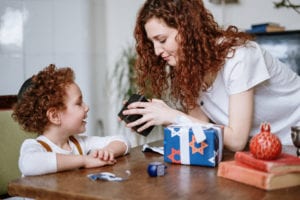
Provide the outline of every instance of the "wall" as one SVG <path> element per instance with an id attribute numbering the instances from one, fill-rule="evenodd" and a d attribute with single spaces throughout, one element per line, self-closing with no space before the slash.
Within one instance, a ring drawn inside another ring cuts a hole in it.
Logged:
<path id="1" fill-rule="evenodd" d="M 122 105 L 120 100 L 114 92 L 115 86 L 111 78 L 112 72 L 124 49 L 134 44 L 133 35 L 133 29 L 137 12 L 144 0 L 0 0 L 0 95 L 7 94 L 16 94 L 22 82 L 34 73 L 50 63 L 54 63 L 60 66 L 72 66 L 76 74 L 76 79 L 82 90 L 85 100 L 90 106 L 88 122 L 88 133 L 92 135 L 123 134 L 128 136 L 134 145 L 162 138 L 162 133 L 158 131 L 147 138 L 137 137 L 124 127 L 123 123 L 118 122 L 117 114 Z M 248 29 L 251 24 L 269 21 L 276 22 L 286 26 L 287 30 L 300 29 L 300 15 L 290 9 L 274 9 L 273 0 L 239 0 L 240 4 L 218 5 L 210 3 L 209 0 L 204 0 L 205 5 L 213 14 L 217 22 L 224 27 L 232 23 L 242 29 Z"/>

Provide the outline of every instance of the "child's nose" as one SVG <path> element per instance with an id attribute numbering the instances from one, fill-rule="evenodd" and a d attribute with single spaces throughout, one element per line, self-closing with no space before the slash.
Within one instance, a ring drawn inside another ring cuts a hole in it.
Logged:
<path id="1" fill-rule="evenodd" d="M 89 106 L 88 105 L 84 103 L 85 111 L 88 112 L 89 110 Z"/>

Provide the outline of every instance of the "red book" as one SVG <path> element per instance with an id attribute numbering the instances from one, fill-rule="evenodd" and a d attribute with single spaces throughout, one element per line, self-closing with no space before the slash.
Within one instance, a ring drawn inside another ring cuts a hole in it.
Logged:
<path id="1" fill-rule="evenodd" d="M 224 161 L 219 163 L 217 175 L 220 177 L 226 178 L 235 181 L 256 187 L 261 189 L 268 190 L 272 190 L 279 189 L 296 186 L 300 186 L 300 173 L 293 173 L 279 174 L 269 173 L 262 171 L 257 170 L 235 161 Z"/>
<path id="2" fill-rule="evenodd" d="M 240 162 L 258 170 L 273 173 L 277 173 L 279 174 L 293 172 L 300 172 L 300 158 L 297 157 L 289 154 L 283 153 L 277 158 L 278 159 L 268 161 L 259 159 L 257 159 L 248 151 L 241 151 L 235 153 L 235 161 Z"/>

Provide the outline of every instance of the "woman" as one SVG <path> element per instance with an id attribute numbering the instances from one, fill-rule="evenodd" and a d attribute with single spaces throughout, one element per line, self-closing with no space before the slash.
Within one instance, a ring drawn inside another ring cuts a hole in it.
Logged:
<path id="1" fill-rule="evenodd" d="M 266 121 L 271 124 L 272 132 L 276 133 L 283 144 L 292 144 L 290 136 L 290 126 L 300 125 L 300 77 L 281 62 L 274 58 L 257 44 L 251 40 L 251 36 L 239 31 L 236 27 L 232 26 L 223 31 L 214 20 L 212 15 L 204 6 L 202 0 L 147 0 L 142 7 L 138 14 L 135 29 L 136 49 L 138 55 L 136 65 L 136 71 L 139 85 L 143 94 L 146 90 L 158 98 L 168 97 L 178 109 L 172 108 L 163 101 L 158 99 L 152 99 L 150 103 L 140 102 L 130 104 L 127 110 L 122 113 L 126 115 L 140 114 L 144 117 L 126 125 L 131 128 L 144 123 L 137 131 L 141 131 L 152 125 L 168 125 L 174 123 L 179 116 L 186 116 L 192 121 L 206 123 L 210 121 L 224 125 L 224 146 L 233 151 L 238 151 L 244 149 L 250 136 L 258 133 L 262 122 Z"/>

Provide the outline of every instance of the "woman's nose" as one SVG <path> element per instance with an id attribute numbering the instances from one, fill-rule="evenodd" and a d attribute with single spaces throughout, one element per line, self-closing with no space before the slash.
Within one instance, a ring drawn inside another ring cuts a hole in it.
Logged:
<path id="1" fill-rule="evenodd" d="M 162 54 L 163 50 L 160 46 L 156 45 L 157 46 L 154 46 L 155 55 L 158 56 L 160 56 Z"/>

